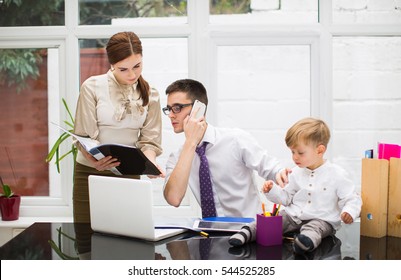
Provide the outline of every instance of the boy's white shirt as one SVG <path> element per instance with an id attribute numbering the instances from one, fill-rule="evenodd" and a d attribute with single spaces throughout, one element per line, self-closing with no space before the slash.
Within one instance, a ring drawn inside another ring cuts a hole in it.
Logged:
<path id="1" fill-rule="evenodd" d="M 360 196 L 356 191 L 355 186 L 352 181 L 348 178 L 347 172 L 339 166 L 331 163 L 327 159 L 324 164 L 316 169 L 312 170 L 305 168 L 294 167 L 289 177 L 289 183 L 284 188 L 274 185 L 270 192 L 266 194 L 267 199 L 275 203 L 279 203 L 285 206 L 285 210 L 298 224 L 302 221 L 314 219 L 321 219 L 331 224 L 337 230 L 341 225 L 341 213 L 346 212 L 350 214 L 354 220 L 360 215 L 362 200 Z"/>

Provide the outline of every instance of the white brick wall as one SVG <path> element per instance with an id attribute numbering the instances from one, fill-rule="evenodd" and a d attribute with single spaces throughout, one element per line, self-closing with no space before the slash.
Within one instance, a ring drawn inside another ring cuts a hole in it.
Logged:
<path id="1" fill-rule="evenodd" d="M 352 172 L 356 183 L 360 183 L 361 165 L 360 159 L 364 154 L 364 149 L 377 149 L 377 142 L 397 143 L 401 145 L 401 37 L 340 37 L 334 38 L 333 49 L 333 102 L 333 160 L 349 168 Z"/>
<path id="2" fill-rule="evenodd" d="M 351 23 L 388 24 L 390 23 L 395 24 L 400 24 L 401 22 L 400 10 L 401 4 L 401 0 L 351 0 L 353 1 L 345 0 L 333 0 L 333 22 L 337 23 L 346 24 Z"/>
<path id="3" fill-rule="evenodd" d="M 283 160 L 288 159 L 288 150 L 284 142 L 285 130 L 298 119 L 310 115 L 310 52 L 308 46 L 265 46 L 261 46 L 226 46 L 218 47 L 217 78 L 217 92 L 211 93 L 217 96 L 217 125 L 227 127 L 238 127 L 248 131 L 254 135 L 260 144 L 277 157 Z"/>
<path id="4" fill-rule="evenodd" d="M 332 0 L 333 12 L 333 22 L 342 24 L 357 23 L 364 23 L 375 24 L 379 23 L 386 24 L 392 23 L 397 24 L 401 23 L 401 18 L 400 14 L 401 8 L 401 0 Z M 317 13 L 318 5 L 318 0 L 251 0 L 252 15 L 245 23 L 249 22 L 262 21 L 276 23 L 309 23 L 318 21 Z M 223 16 L 219 16 L 220 18 L 214 18 L 214 22 L 229 22 L 232 18 L 234 22 L 238 22 L 238 18 Z"/>
<path id="5" fill-rule="evenodd" d="M 360 10 L 365 10 L 367 9 L 369 0 L 351 0 L 353 1 L 345 0 L 334 0 L 333 2 L 333 6 L 335 10 L 353 11 Z"/>

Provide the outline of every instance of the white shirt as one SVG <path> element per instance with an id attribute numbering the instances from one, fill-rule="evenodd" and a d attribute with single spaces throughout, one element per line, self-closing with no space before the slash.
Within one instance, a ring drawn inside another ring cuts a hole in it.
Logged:
<path id="1" fill-rule="evenodd" d="M 276 203 L 280 203 L 284 206 L 286 206 L 285 210 L 298 224 L 302 221 L 313 219 L 321 219 L 333 225 L 334 229 L 338 229 L 341 224 L 341 220 L 340 216 L 342 212 L 348 212 L 354 220 L 360 215 L 362 203 L 361 197 L 356 192 L 355 187 L 351 180 L 347 176 L 346 171 L 339 166 L 331 163 L 326 160 L 325 164 L 314 170 L 303 168 L 295 167 L 289 177 L 289 184 L 282 188 L 276 185 L 265 195 L 268 199 Z"/>
<path id="2" fill-rule="evenodd" d="M 280 171 L 281 167 L 276 159 L 268 155 L 266 151 L 261 147 L 251 135 L 240 129 L 216 128 L 209 124 L 200 145 L 205 141 L 209 143 L 206 148 L 205 154 L 208 160 L 209 164 L 217 216 L 255 217 L 261 210 L 261 204 L 258 195 L 258 189 L 254 180 L 253 171 L 257 171 L 260 176 L 266 179 L 275 180 L 276 173 Z M 200 196 L 199 173 L 200 159 L 196 153 L 192 163 L 188 184 L 200 206 Z M 165 184 L 167 182 L 177 162 L 182 149 L 182 147 L 176 152 L 171 154 L 167 163 Z"/>

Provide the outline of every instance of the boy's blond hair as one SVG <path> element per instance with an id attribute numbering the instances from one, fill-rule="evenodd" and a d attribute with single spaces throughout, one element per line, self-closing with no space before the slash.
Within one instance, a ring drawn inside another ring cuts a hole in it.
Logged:
<path id="1" fill-rule="evenodd" d="M 291 148 L 296 146 L 301 143 L 303 143 L 307 145 L 311 143 L 317 145 L 323 145 L 327 148 L 328 143 L 330 139 L 330 131 L 326 123 L 320 119 L 310 118 L 304 118 L 295 123 L 287 132 L 285 139 L 286 145 Z"/>

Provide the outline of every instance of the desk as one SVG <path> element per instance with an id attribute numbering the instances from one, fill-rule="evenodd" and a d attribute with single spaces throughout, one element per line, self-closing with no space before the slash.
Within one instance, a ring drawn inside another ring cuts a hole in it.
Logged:
<path id="1" fill-rule="evenodd" d="M 284 242 L 283 245 L 269 247 L 259 246 L 255 242 L 236 248 L 229 245 L 228 240 L 230 235 L 220 234 L 212 234 L 209 239 L 188 232 L 159 242 L 147 242 L 137 239 L 105 235 L 92 232 L 88 224 L 60 223 L 35 223 L 0 248 L 0 256 L 2 260 L 34 259 L 49 260 L 72 259 L 125 260 L 184 259 L 202 259 L 198 249 L 205 240 L 210 240 L 210 247 L 208 259 L 234 260 L 285 259 L 293 260 L 299 258 L 292 253 L 292 242 Z M 359 223 L 355 223 L 350 226 L 345 226 L 337 233 L 336 237 L 327 237 L 316 250 L 305 257 L 309 259 L 322 259 L 326 260 L 335 259 L 371 259 L 375 260 L 388 259 L 401 259 L 401 238 L 387 237 L 378 239 L 359 236 Z"/>

